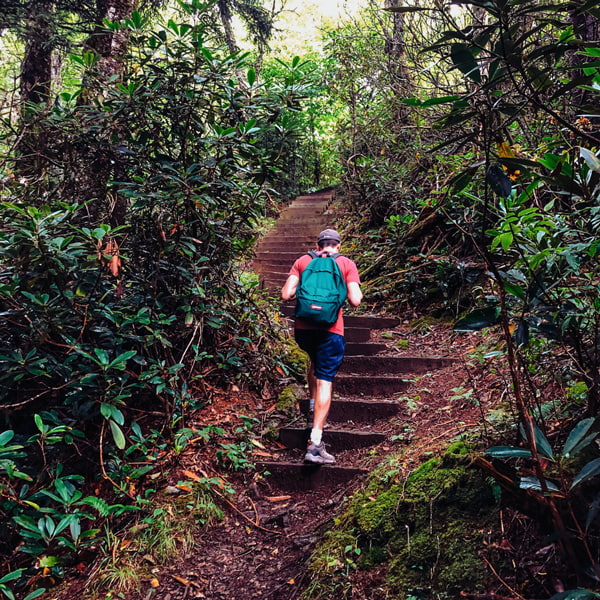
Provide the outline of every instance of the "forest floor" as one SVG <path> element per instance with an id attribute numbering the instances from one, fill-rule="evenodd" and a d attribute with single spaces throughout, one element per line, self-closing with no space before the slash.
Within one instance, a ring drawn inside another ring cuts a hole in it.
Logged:
<path id="1" fill-rule="evenodd" d="M 94 596 L 100 598 L 121 598 L 127 600 L 188 600 L 192 598 L 216 600 L 295 600 L 311 579 L 307 566 L 312 550 L 345 507 L 353 492 L 363 481 L 359 478 L 344 486 L 303 491 L 282 489 L 255 470 L 225 472 L 215 459 L 216 447 L 204 441 L 188 446 L 171 469 L 169 490 L 182 502 L 191 502 L 191 494 L 181 482 L 191 482 L 205 478 L 226 479 L 233 492 L 220 491 L 217 501 L 223 513 L 222 520 L 209 526 L 185 525 L 189 530 L 173 534 L 178 540 L 178 554 L 166 563 L 156 560 L 156 554 L 148 556 L 147 575 L 130 589 Z M 457 359 L 454 365 L 413 378 L 409 389 L 395 399 L 405 405 L 401 414 L 378 425 L 387 435 L 386 441 L 366 450 L 336 453 L 338 464 L 373 469 L 392 455 L 399 455 L 407 474 L 425 459 L 437 454 L 453 439 L 464 436 L 485 448 L 496 420 L 506 418 L 505 400 L 509 389 L 509 379 L 499 360 L 484 357 L 501 346 L 498 339 L 487 333 L 454 333 L 448 324 L 407 319 L 391 331 L 377 334 L 395 354 L 417 356 L 450 356 Z M 276 399 L 267 392 L 261 396 L 232 390 L 221 395 L 195 416 L 195 422 L 188 425 L 200 428 L 211 424 L 232 430 L 240 425 L 240 414 L 254 419 L 256 432 L 277 417 Z M 258 461 L 289 453 L 276 442 L 260 439 L 251 458 Z M 82 573 L 80 579 L 63 588 L 54 598 L 93 597 L 80 588 L 90 582 L 89 573 Z M 303 461 L 301 452 L 295 458 Z M 357 590 L 356 598 L 364 598 Z"/>
<path id="2" fill-rule="evenodd" d="M 207 598 L 211 600 L 294 599 L 306 583 L 308 559 L 317 542 L 346 504 L 354 489 L 362 483 L 359 479 L 342 488 L 302 491 L 281 490 L 253 471 L 226 474 L 235 492 L 230 495 L 222 494 L 220 505 L 225 517 L 219 524 L 197 529 L 194 546 L 182 551 L 177 558 L 164 565 L 156 564 L 150 570 L 152 576 L 118 597 L 134 600 L 157 598 L 164 600 L 185 600 L 191 598 Z M 454 334 L 448 325 L 407 320 L 391 331 L 377 333 L 394 354 L 418 356 L 450 356 L 457 359 L 456 364 L 415 378 L 408 389 L 396 400 L 405 404 L 402 415 L 380 424 L 389 434 L 386 442 L 367 450 L 336 454 L 339 464 L 373 469 L 391 454 L 402 451 L 407 471 L 412 470 L 425 457 L 429 457 L 457 436 L 467 433 L 470 438 L 484 436 L 485 418 L 502 397 L 506 384 L 499 369 L 491 374 L 482 356 L 495 345 L 487 337 L 486 348 L 481 334 Z M 196 426 L 200 428 L 211 424 L 225 428 L 239 425 L 241 414 L 256 419 L 263 425 L 276 413 L 275 399 L 233 391 L 223 395 L 196 415 Z M 192 481 L 196 478 L 220 476 L 215 461 L 215 448 L 205 443 L 191 446 L 179 457 L 178 468 L 172 471 L 172 489 L 179 490 L 184 497 L 186 490 L 175 487 L 178 481 Z M 255 450 L 253 459 L 270 458 L 285 452 L 277 443 L 263 441 Z"/>

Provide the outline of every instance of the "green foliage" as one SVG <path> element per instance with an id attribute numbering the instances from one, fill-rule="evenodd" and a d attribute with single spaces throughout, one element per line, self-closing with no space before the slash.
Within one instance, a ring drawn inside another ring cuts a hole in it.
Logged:
<path id="1" fill-rule="evenodd" d="M 533 489 L 565 496 L 576 487 L 600 474 L 600 458 L 593 459 L 584 464 L 577 473 L 570 473 L 572 465 L 596 438 L 598 433 L 591 430 L 595 422 L 594 417 L 580 420 L 571 431 L 564 444 L 561 454 L 556 458 L 550 443 L 544 434 L 538 427 L 534 426 L 535 444 L 540 457 L 554 464 L 557 470 L 556 475 L 559 479 L 559 487 L 550 480 L 541 481 L 529 475 L 520 479 L 520 487 L 527 489 Z M 532 453 L 529 449 L 506 446 L 497 446 L 487 449 L 487 454 L 495 458 L 532 458 Z"/>
<path id="2" fill-rule="evenodd" d="M 591 590 L 581 589 L 577 589 L 575 590 L 570 590 L 553 595 L 549 600 L 596 600 L 600 598 L 600 594 Z"/>
<path id="3" fill-rule="evenodd" d="M 73 565 L 79 550 L 102 544 L 102 531 L 126 522 L 129 511 L 143 512 L 152 493 L 146 478 L 166 449 L 180 454 L 193 436 L 209 439 L 224 432 L 215 427 L 198 432 L 185 426 L 187 413 L 209 402 L 212 387 L 230 382 L 261 388 L 280 364 L 277 348 L 280 325 L 274 324 L 273 309 L 256 288 L 257 281 L 242 278 L 240 264 L 249 257 L 258 224 L 266 209 L 266 186 L 278 169 L 282 144 L 298 129 L 284 114 L 300 110 L 305 74 L 298 61 L 282 65 L 288 73 L 266 85 L 244 53 L 230 54 L 207 44 L 210 34 L 190 4 L 191 23 L 170 22 L 158 29 L 136 13 L 126 22 L 106 24 L 130 36 L 129 53 L 123 57 L 123 76 L 109 81 L 93 78 L 98 57 L 88 52 L 73 57 L 73 68 L 81 69 L 81 87 L 73 93 L 60 93 L 51 107 L 33 107 L 36 133 L 47 140 L 37 176 L 16 179 L 9 170 L 2 186 L 0 242 L 0 406 L 16 425 L 0 434 L 0 489 L 2 497 L 2 552 L 16 548 L 44 562 L 56 578 Z M 223 463 L 235 470 L 249 467 L 250 437 L 219 446 Z M 108 483 L 106 501 L 85 491 L 97 477 Z"/>
<path id="4" fill-rule="evenodd" d="M 282 94 L 282 98 L 288 95 L 290 90 L 294 91 L 295 98 L 288 101 L 280 117 L 280 124 L 260 136 L 260 144 L 277 152 L 280 167 L 273 176 L 273 185 L 285 201 L 294 195 L 337 183 L 340 176 L 340 168 L 331 132 L 337 121 L 340 106 L 332 102 L 326 83 L 326 79 L 330 63 L 314 52 L 296 57 L 289 64 L 277 58 L 266 57 L 261 73 L 266 83 Z"/>
<path id="5" fill-rule="evenodd" d="M 406 158 L 420 154 L 413 138 L 402 128 L 411 124 L 401 101 L 410 86 L 401 56 L 393 56 L 389 50 L 395 43 L 392 32 L 394 28 L 392 17 L 376 9 L 374 4 L 363 11 L 359 19 L 327 32 L 326 45 L 329 69 L 326 75 L 331 96 L 340 107 L 335 131 L 342 161 L 344 165 L 343 192 L 355 215 L 371 225 L 380 226 L 386 217 L 394 215 L 416 216 L 421 198 L 417 185 L 407 185 L 414 163 Z"/>

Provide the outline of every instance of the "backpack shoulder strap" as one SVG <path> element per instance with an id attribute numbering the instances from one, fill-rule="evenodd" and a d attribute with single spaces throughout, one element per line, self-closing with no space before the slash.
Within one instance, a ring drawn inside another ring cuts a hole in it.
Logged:
<path id="1" fill-rule="evenodd" d="M 318 256 L 317 252 L 313 251 L 309 251 L 307 254 L 313 259 L 317 257 L 319 257 Z"/>

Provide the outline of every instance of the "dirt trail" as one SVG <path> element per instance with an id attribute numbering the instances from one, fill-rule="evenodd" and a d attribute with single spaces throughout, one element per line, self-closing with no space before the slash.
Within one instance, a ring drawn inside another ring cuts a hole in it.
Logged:
<path id="1" fill-rule="evenodd" d="M 437 325 L 413 329 L 401 316 L 391 319 L 349 317 L 346 334 L 350 352 L 335 389 L 329 427 L 323 436 L 338 462 L 333 466 L 305 466 L 302 461 L 308 429 L 303 414 L 281 431 L 283 443 L 274 443 L 259 451 L 256 458 L 263 461 L 257 474 L 235 475 L 236 498 L 221 504 L 227 515 L 223 523 L 207 530 L 201 537 L 192 556 L 160 572 L 162 600 L 205 598 L 212 600 L 294 600 L 307 583 L 307 562 L 312 550 L 369 472 L 401 447 L 409 448 L 405 461 L 407 470 L 411 470 L 423 456 L 462 432 L 478 430 L 481 410 L 463 391 L 471 386 L 463 358 L 471 343 L 467 336 L 454 337 L 447 326 Z M 311 248 L 316 231 L 331 225 L 330 194 L 298 198 L 283 214 L 274 231 L 258 246 L 256 266 L 264 285 L 275 288 L 281 287 L 292 258 Z M 246 398 L 245 404 L 231 404 L 230 409 L 255 414 L 270 409 L 259 399 Z M 203 459 L 201 455 L 188 456 L 187 469 L 202 471 Z M 226 414 L 228 409 L 222 403 L 219 408 Z M 293 228 L 294 238 L 286 236 Z"/>
<path id="2" fill-rule="evenodd" d="M 468 389 L 470 376 L 461 360 L 453 364 L 412 378 L 405 390 L 393 396 L 401 409 L 395 416 L 374 420 L 364 425 L 352 424 L 353 429 L 383 433 L 384 441 L 366 448 L 343 448 L 329 445 L 338 462 L 338 469 L 354 471 L 354 476 L 340 479 L 330 475 L 334 466 L 308 467 L 325 475 L 320 478 L 302 475 L 303 448 L 285 449 L 274 443 L 265 447 L 270 463 L 279 462 L 284 466 L 282 471 L 269 476 L 238 474 L 232 478 L 237 492 L 234 498 L 221 504 L 226 516 L 222 523 L 203 532 L 192 555 L 179 563 L 157 570 L 161 600 L 183 600 L 189 598 L 207 598 L 213 600 L 294 600 L 307 583 L 307 562 L 311 552 L 325 531 L 331 527 L 334 518 L 343 511 L 352 493 L 364 480 L 367 472 L 380 464 L 392 453 L 405 449 L 403 462 L 408 472 L 452 438 L 467 431 L 477 433 L 481 420 L 480 408 L 460 390 Z M 453 337 L 446 326 L 436 325 L 423 332 L 412 331 L 405 323 L 390 330 L 394 338 L 407 340 L 410 354 L 430 355 L 443 349 L 461 357 L 470 347 L 469 339 Z M 188 471 L 203 472 L 206 463 L 201 454 L 189 454 L 182 465 Z M 229 410 L 260 411 L 263 403 L 258 399 L 246 398 L 242 407 L 231 404 Z M 227 415 L 227 409 L 222 403 L 220 409 Z M 332 429 L 341 425 L 332 421 Z"/>

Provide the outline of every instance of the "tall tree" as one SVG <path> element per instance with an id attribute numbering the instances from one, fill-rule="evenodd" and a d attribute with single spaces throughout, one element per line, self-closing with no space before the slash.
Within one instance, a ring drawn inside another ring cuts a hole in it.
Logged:
<path id="1" fill-rule="evenodd" d="M 23 37 L 24 41 L 24 51 L 20 74 L 20 113 L 23 123 L 27 125 L 18 143 L 19 160 L 16 167 L 21 175 L 33 175 L 41 170 L 46 152 L 46 140 L 43 133 L 36 133 L 34 123 L 36 107 L 48 102 L 50 98 L 52 75 L 52 56 L 56 46 L 56 31 L 54 23 L 55 3 L 51 0 L 42 0 L 37 4 L 32 2 L 25 9 L 26 13 Z"/>
<path id="2" fill-rule="evenodd" d="M 107 27 L 106 22 L 118 23 L 130 17 L 139 6 L 139 0 L 97 0 L 96 4 L 95 27 L 84 44 L 84 50 L 90 50 L 98 56 L 97 61 L 94 65 L 94 71 L 98 82 L 107 81 L 111 76 L 118 75 L 122 72 L 124 56 L 127 48 L 128 32 L 126 28 L 114 28 Z"/>

